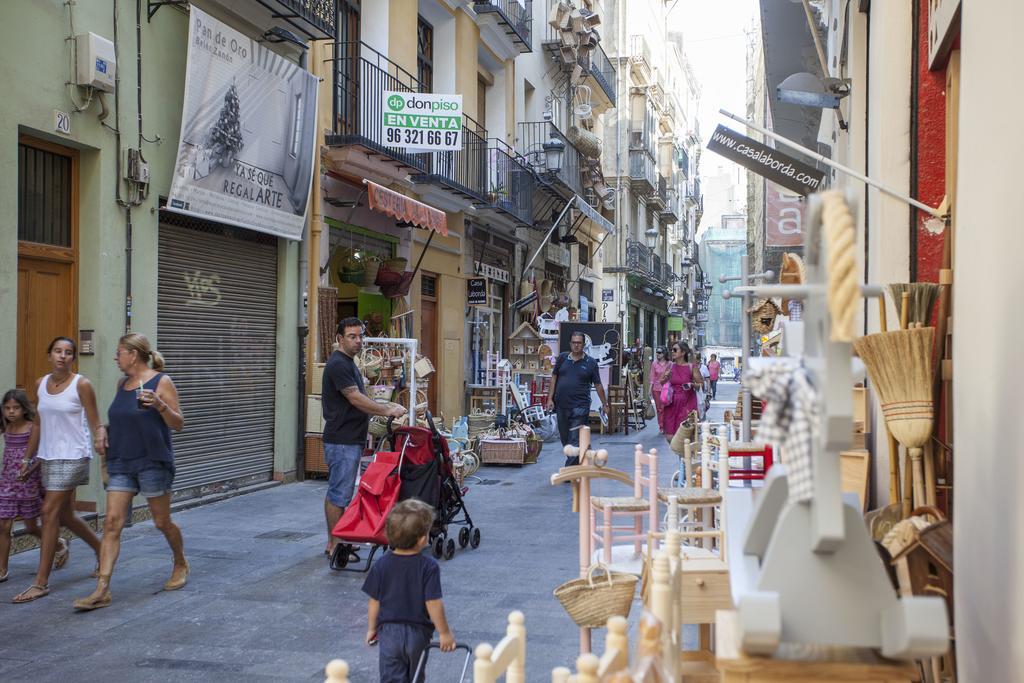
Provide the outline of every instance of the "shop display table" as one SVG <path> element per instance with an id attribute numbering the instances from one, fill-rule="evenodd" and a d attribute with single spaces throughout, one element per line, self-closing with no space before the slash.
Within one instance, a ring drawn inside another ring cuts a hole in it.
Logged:
<path id="1" fill-rule="evenodd" d="M 838 681 L 852 683 L 906 683 L 919 680 L 916 665 L 906 662 L 898 662 L 882 659 L 874 651 L 865 649 L 787 644 L 781 645 L 772 657 L 746 655 L 741 650 L 737 614 L 732 610 L 716 612 L 716 664 L 723 683 L 822 683 Z"/>

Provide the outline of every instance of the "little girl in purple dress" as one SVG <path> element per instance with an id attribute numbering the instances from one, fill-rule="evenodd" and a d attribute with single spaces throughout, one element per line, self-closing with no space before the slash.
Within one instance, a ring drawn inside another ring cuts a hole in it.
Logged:
<path id="1" fill-rule="evenodd" d="M 34 428 L 34 412 L 27 395 L 23 390 L 15 389 L 4 394 L 1 406 L 0 429 L 4 443 L 2 471 L 0 471 L 0 583 L 8 580 L 8 562 L 11 545 L 11 531 L 14 520 L 20 517 L 24 522 L 26 531 L 39 538 L 40 534 L 37 519 L 41 512 L 42 494 L 38 463 L 26 462 L 25 455 L 30 441 L 33 437 L 38 438 Z"/>

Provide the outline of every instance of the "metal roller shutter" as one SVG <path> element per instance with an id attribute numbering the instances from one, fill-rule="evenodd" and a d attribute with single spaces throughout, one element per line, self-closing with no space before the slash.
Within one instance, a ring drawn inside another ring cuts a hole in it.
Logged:
<path id="1" fill-rule="evenodd" d="M 184 431 L 173 434 L 177 473 L 173 487 L 178 490 L 244 478 L 250 481 L 270 480 L 273 471 L 277 293 L 277 239 L 226 227 L 162 214 L 159 237 L 158 310 L 158 348 L 165 358 L 167 371 L 177 386 L 186 422 Z"/>

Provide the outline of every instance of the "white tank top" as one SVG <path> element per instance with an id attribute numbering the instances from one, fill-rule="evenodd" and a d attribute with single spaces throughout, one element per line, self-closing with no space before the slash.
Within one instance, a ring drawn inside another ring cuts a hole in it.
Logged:
<path id="1" fill-rule="evenodd" d="M 78 385 L 81 375 L 75 374 L 69 384 L 59 394 L 51 394 L 47 391 L 48 375 L 41 380 L 38 390 L 38 410 L 40 421 L 40 440 L 37 457 L 44 460 L 54 460 L 63 459 L 74 460 L 92 457 L 92 448 L 87 419 L 78 392 Z"/>

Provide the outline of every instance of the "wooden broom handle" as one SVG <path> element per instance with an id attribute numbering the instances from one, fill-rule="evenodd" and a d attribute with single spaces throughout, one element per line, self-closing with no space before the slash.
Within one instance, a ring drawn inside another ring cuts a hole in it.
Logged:
<path id="1" fill-rule="evenodd" d="M 900 325 L 900 329 L 904 330 L 908 329 L 909 303 L 909 292 L 904 291 L 901 295 Z"/>

